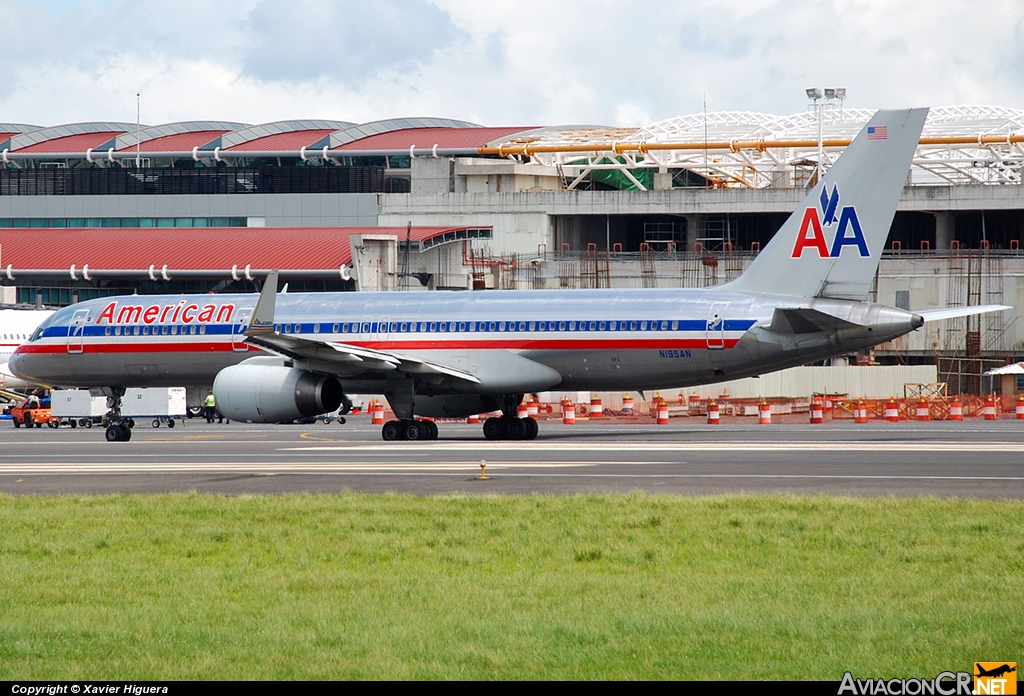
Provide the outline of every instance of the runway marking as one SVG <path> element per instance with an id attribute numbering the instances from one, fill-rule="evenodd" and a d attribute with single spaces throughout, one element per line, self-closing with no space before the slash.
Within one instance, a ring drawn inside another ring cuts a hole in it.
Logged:
<path id="1" fill-rule="evenodd" d="M 22 465 L 0 465 L 0 475 L 20 475 L 28 473 L 62 474 L 67 473 L 191 473 L 202 472 L 213 473 L 262 472 L 295 473 L 304 471 L 309 473 L 363 471 L 398 471 L 421 472 L 440 471 L 479 472 L 479 459 L 441 464 L 410 464 L 405 462 L 363 463 L 328 463 L 320 464 L 305 462 L 271 463 L 262 464 L 227 462 L 202 464 L 166 462 L 142 465 L 103 463 L 92 464 L 71 462 Z M 575 468 L 591 465 L 587 463 L 539 462 L 527 464 L 508 462 L 489 461 L 486 466 L 489 470 L 509 468 L 524 469 Z M 601 462 L 609 464 L 629 464 L 632 462 Z M 654 462 L 654 464 L 666 464 L 670 462 Z"/>
<path id="2" fill-rule="evenodd" d="M 1018 443 L 908 442 L 850 441 L 770 443 L 760 442 L 645 443 L 585 442 L 547 443 L 508 441 L 487 443 L 487 449 L 491 451 L 587 451 L 591 450 L 612 451 L 644 451 L 648 452 L 669 451 L 694 452 L 722 451 L 737 452 L 835 451 L 848 452 L 852 449 L 885 452 L 899 451 L 932 452 L 1003 452 L 1024 453 L 1024 444 Z M 435 442 L 415 444 L 387 444 L 389 452 L 448 451 L 481 450 L 481 443 L 444 443 Z M 314 452 L 380 450 L 382 445 L 314 446 L 301 447 L 282 447 L 278 451 L 307 451 Z"/>

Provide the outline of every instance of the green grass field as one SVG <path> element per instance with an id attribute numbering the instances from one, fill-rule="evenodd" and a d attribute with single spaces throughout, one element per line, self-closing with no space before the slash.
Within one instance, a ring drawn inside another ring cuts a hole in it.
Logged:
<path id="1" fill-rule="evenodd" d="M 756 496 L 686 497 L 623 495 L 502 497 L 362 495 L 226 497 L 195 495 L 0 498 L 0 679 L 261 679 L 646 678 L 839 679 L 847 669 L 857 676 L 932 677 L 941 670 L 970 670 L 973 660 L 1022 660 L 1021 610 L 1024 593 L 1024 503 L 1013 501 Z"/>

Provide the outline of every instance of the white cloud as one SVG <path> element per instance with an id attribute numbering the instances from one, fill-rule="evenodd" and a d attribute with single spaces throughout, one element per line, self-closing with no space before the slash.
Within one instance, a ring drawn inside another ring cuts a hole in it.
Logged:
<path id="1" fill-rule="evenodd" d="M 705 91 L 709 110 L 733 109 L 788 113 L 804 108 L 804 87 L 846 86 L 849 106 L 869 107 L 985 103 L 1024 108 L 1024 6 L 1010 0 L 977 4 L 935 0 L 925 5 L 907 0 L 720 1 L 711 8 L 688 3 L 491 1 L 449 0 L 368 3 L 309 0 L 285 3 L 251 0 L 174 2 L 32 3 L 0 0 L 0 21 L 5 27 L 5 69 L 0 75 L 0 120 L 48 125 L 84 120 L 134 120 L 135 92 L 143 92 L 143 120 L 148 123 L 195 119 L 226 119 L 255 122 L 301 117 L 362 121 L 401 116 L 447 116 L 492 125 L 540 125 L 564 123 L 635 125 L 701 110 Z"/>

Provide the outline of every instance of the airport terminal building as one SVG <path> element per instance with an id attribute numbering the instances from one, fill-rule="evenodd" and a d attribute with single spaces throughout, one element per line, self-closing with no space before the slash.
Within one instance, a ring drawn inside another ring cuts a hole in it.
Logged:
<path id="1" fill-rule="evenodd" d="M 291 290 L 398 290 L 402 291 L 580 287 L 698 287 L 726 281 L 742 271 L 869 118 L 871 111 L 827 103 L 819 109 L 781 117 L 763 113 L 723 112 L 677 117 L 636 129 L 586 125 L 486 127 L 446 118 L 404 118 L 362 124 L 323 120 L 299 120 L 255 125 L 213 121 L 173 123 L 155 126 L 116 122 L 57 125 L 0 124 L 0 282 L 3 302 L 58 305 L 109 294 L 255 290 L 265 271 L 279 267 Z M 1024 266 L 1019 249 L 1024 232 L 1024 111 L 989 105 L 932 108 L 903 193 L 872 293 L 876 301 L 910 310 L 957 305 L 1003 303 L 1017 310 L 936 323 L 857 358 L 870 362 L 940 363 L 940 372 L 952 378 L 1024 356 Z"/>

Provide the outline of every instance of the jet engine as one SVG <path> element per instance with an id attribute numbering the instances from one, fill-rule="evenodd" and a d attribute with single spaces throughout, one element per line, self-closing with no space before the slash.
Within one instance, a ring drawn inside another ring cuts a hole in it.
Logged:
<path id="1" fill-rule="evenodd" d="M 254 422 L 280 422 L 327 413 L 338 409 L 345 397 L 340 382 L 333 376 L 323 375 L 278 365 L 243 364 L 226 367 L 218 373 L 213 384 L 213 390 L 218 409 L 223 415 L 231 419 Z"/>

